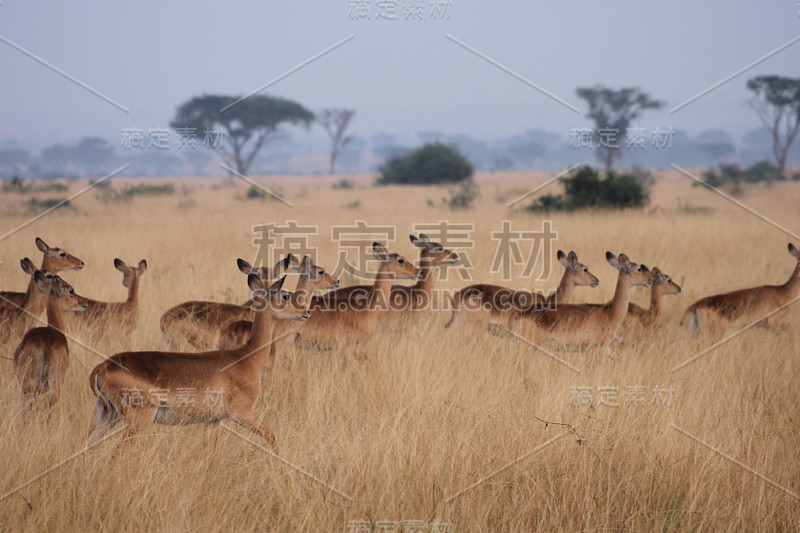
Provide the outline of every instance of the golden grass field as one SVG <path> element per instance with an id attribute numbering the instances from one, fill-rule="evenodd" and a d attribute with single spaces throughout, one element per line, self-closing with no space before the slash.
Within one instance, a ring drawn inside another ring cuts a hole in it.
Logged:
<path id="1" fill-rule="evenodd" d="M 131 347 L 110 336 L 91 343 L 98 354 L 72 341 L 70 366 L 62 398 L 52 414 L 23 419 L 21 395 L 10 360 L 0 358 L 0 494 L 0 523 L 0 531 L 356 531 L 365 524 L 373 530 L 440 531 L 730 531 L 796 531 L 800 525 L 800 359 L 797 355 L 800 308 L 789 311 L 793 338 L 758 327 L 730 340 L 677 371 L 671 369 L 713 344 L 711 340 L 687 341 L 678 326 L 683 310 L 702 296 L 749 286 L 785 282 L 796 262 L 785 249 L 791 237 L 673 171 L 661 171 L 647 210 L 549 215 L 558 237 L 553 249 L 573 250 L 601 281 L 599 288 L 577 287 L 574 302 L 602 302 L 612 298 L 617 272 L 604 259 L 606 249 L 668 273 L 684 292 L 666 298 L 663 326 L 657 332 L 614 348 L 612 357 L 595 352 L 557 354 L 582 372 L 577 373 L 541 353 L 530 352 L 519 370 L 511 340 L 444 328 L 449 311 L 428 312 L 417 322 L 375 335 L 365 346 L 370 360 L 362 365 L 343 352 L 294 350 L 292 367 L 277 365 L 255 410 L 276 435 L 280 457 L 311 475 L 302 473 L 234 434 L 261 445 L 256 436 L 226 421 L 215 454 L 204 450 L 201 426 L 153 426 L 115 461 L 110 454 L 118 433 L 81 455 L 94 404 L 87 377 L 104 353 L 160 347 L 159 316 L 168 308 L 189 298 L 242 302 L 249 297 L 245 277 L 236 269 L 236 257 L 253 259 L 252 225 L 290 220 L 319 227 L 318 264 L 332 270 L 338 255 L 329 227 L 359 221 L 397 226 L 397 237 L 387 248 L 417 262 L 418 254 L 407 238 L 415 223 L 446 221 L 475 223 L 474 249 L 468 250 L 474 282 L 501 282 L 500 276 L 488 274 L 497 243 L 490 236 L 506 218 L 515 229 L 539 230 L 542 216 L 506 208 L 505 203 L 555 173 L 484 173 L 477 176 L 483 194 L 474 209 L 454 212 L 440 205 L 447 188 L 370 188 L 372 176 L 356 176 L 354 190 L 332 190 L 339 177 L 257 177 L 265 186 L 280 186 L 295 208 L 273 201 L 243 200 L 246 184 L 231 187 L 229 178 L 177 180 L 192 188 L 193 206 L 179 207 L 180 195 L 140 198 L 124 204 L 101 204 L 93 191 L 73 201 L 74 210 L 56 210 L 0 243 L 2 289 L 23 290 L 28 280 L 17 264 L 26 255 L 39 264 L 36 235 L 86 261 L 85 269 L 62 274 L 83 296 L 120 301 L 127 295 L 112 261 L 117 256 L 133 266 L 144 257 L 149 267 L 142 279 L 139 325 Z M 785 227 L 800 232 L 797 182 L 749 189 L 741 201 Z M 0 193 L 0 232 L 5 233 L 30 218 L 20 194 Z M 563 273 L 553 254 L 550 279 L 540 282 L 518 281 L 519 287 L 552 289 Z M 626 387 L 644 387 L 644 404 L 626 405 Z M 602 405 L 600 388 L 616 389 L 618 407 Z M 632 289 L 631 300 L 647 307 L 650 289 Z M 451 271 L 442 287 L 457 289 L 467 284 Z M 589 388 L 592 406 L 574 400 L 578 388 Z M 672 396 L 653 399 L 658 387 Z M 14 347 L 7 345 L 1 355 L 11 358 Z M 72 183 L 71 194 L 86 183 Z"/>

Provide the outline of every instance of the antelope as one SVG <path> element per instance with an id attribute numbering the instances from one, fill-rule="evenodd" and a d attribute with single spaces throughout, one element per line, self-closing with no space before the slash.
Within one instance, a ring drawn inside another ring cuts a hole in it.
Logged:
<path id="1" fill-rule="evenodd" d="M 301 335 L 303 339 L 319 345 L 332 343 L 338 347 L 348 347 L 360 361 L 366 360 L 366 355 L 362 347 L 364 342 L 375 329 L 377 317 L 380 311 L 388 309 L 389 298 L 392 290 L 392 279 L 420 279 L 420 270 L 397 253 L 389 253 L 384 245 L 374 241 L 373 253 L 381 263 L 373 285 L 369 287 L 360 287 L 359 290 L 341 289 L 319 296 L 313 296 L 311 304 L 311 318 L 303 327 Z"/>
<path id="2" fill-rule="evenodd" d="M 420 233 L 418 238 L 413 235 L 408 236 L 413 244 L 420 249 L 420 279 L 412 286 L 393 285 L 390 296 L 394 308 L 406 311 L 416 311 L 427 308 L 431 302 L 433 286 L 437 278 L 434 268 L 441 266 L 458 264 L 460 260 L 457 253 L 445 248 L 441 244 L 430 241 L 427 235 Z"/>
<path id="3" fill-rule="evenodd" d="M 655 329 L 659 324 L 662 312 L 661 300 L 663 295 L 676 295 L 681 293 L 681 287 L 672 281 L 671 277 L 663 273 L 659 268 L 654 267 L 651 272 L 652 281 L 650 297 L 650 308 L 646 310 L 632 302 L 629 302 L 627 315 L 623 321 L 622 330 L 625 334 L 623 338 L 628 336 L 632 333 L 637 333 L 642 331 Z"/>
<path id="4" fill-rule="evenodd" d="M 299 272 L 300 276 L 295 290 L 292 295 L 293 300 L 299 305 L 309 306 L 313 291 L 339 288 L 339 281 L 328 273 L 322 268 L 313 264 L 309 256 L 305 256 L 301 263 Z M 288 343 L 294 341 L 296 334 L 303 326 L 303 322 L 289 321 L 283 321 L 276 324 L 274 340 L 271 345 L 270 362 L 265 371 L 269 372 L 277 354 L 284 353 Z M 222 332 L 217 349 L 232 349 L 245 343 L 250 336 L 254 322 L 247 320 L 230 323 Z"/>
<path id="5" fill-rule="evenodd" d="M 586 266 L 579 262 L 576 254 L 571 250 L 568 255 L 558 249 L 557 258 L 565 270 L 556 291 L 547 296 L 527 291 L 522 291 L 496 285 L 482 284 L 472 285 L 458 291 L 451 299 L 453 307 L 452 315 L 445 328 L 450 327 L 465 311 L 470 320 L 480 330 L 484 330 L 492 318 L 511 317 L 514 310 L 527 309 L 534 306 L 540 309 L 551 309 L 570 302 L 575 286 L 585 286 L 596 287 L 599 283 L 598 278 L 591 273 Z"/>
<path id="6" fill-rule="evenodd" d="M 691 305 L 684 314 L 681 325 L 686 324 L 690 333 L 697 333 L 704 330 L 714 336 L 731 327 L 740 327 L 753 322 L 770 314 L 758 324 L 771 329 L 777 326 L 781 330 L 789 334 L 789 327 L 783 318 L 788 312 L 788 304 L 800 294 L 800 254 L 794 244 L 788 243 L 788 251 L 797 261 L 788 281 L 781 285 L 768 285 L 748 288 L 702 298 Z"/>
<path id="7" fill-rule="evenodd" d="M 47 298 L 47 326 L 34 328 L 27 331 L 14 353 L 14 371 L 25 398 L 26 411 L 30 409 L 34 396 L 45 393 L 48 397 L 48 405 L 51 409 L 59 398 L 69 361 L 68 343 L 64 333 L 64 311 L 83 311 L 86 307 L 86 300 L 75 294 L 73 287 L 59 277 L 36 271 L 32 277 L 38 288 Z"/>
<path id="8" fill-rule="evenodd" d="M 0 343 L 12 342 L 16 343 L 44 310 L 47 302 L 47 297 L 38 287 L 34 279 L 34 275 L 37 270 L 30 258 L 25 258 L 20 261 L 20 265 L 23 271 L 30 276 L 28 287 L 20 306 L 6 307 L 0 307 Z M 52 273 L 42 271 L 43 275 L 49 279 L 53 277 Z"/>
<path id="9" fill-rule="evenodd" d="M 70 331 L 87 330 L 96 336 L 112 332 L 124 336 L 125 339 L 129 339 L 136 327 L 138 319 L 138 308 L 139 298 L 138 291 L 140 278 L 147 269 L 147 263 L 144 259 L 139 262 L 136 268 L 128 267 L 121 259 L 115 258 L 114 265 L 117 270 L 123 273 L 122 285 L 128 289 L 128 295 L 125 302 L 104 302 L 90 299 L 86 299 L 87 305 L 85 312 L 68 315 L 67 322 Z"/>
<path id="10" fill-rule="evenodd" d="M 62 249 L 49 247 L 41 238 L 37 237 L 35 243 L 38 249 L 43 253 L 43 257 L 40 270 L 55 274 L 60 271 L 73 269 L 80 270 L 84 267 L 84 262 Z M 22 306 L 26 293 L 22 292 L 0 291 L 0 308 L 5 307 L 17 308 Z"/>
<path id="11" fill-rule="evenodd" d="M 241 320 L 253 320 L 252 299 L 241 305 L 204 301 L 188 301 L 170 308 L 161 316 L 160 327 L 164 343 L 173 349 L 186 345 L 195 350 L 210 349 L 217 345 L 220 332 L 229 324 Z M 266 282 L 271 281 L 290 270 L 297 270 L 300 265 L 294 254 L 288 254 L 286 258 L 278 262 L 272 269 L 265 267 L 254 268 L 245 260 L 237 258 L 237 264 L 240 271 L 248 276 L 252 272 Z"/>
<path id="12" fill-rule="evenodd" d="M 261 391 L 261 375 L 268 361 L 276 324 L 283 320 L 305 320 L 309 317 L 307 308 L 294 301 L 289 293 L 281 290 L 285 276 L 268 287 L 257 274 L 250 272 L 247 280 L 249 288 L 253 291 L 255 312 L 252 334 L 243 346 L 229 350 L 217 350 L 201 353 L 183 353 L 156 351 L 124 352 L 116 354 L 94 368 L 88 381 L 96 398 L 95 413 L 88 430 L 87 447 L 96 444 L 120 419 L 126 422 L 125 432 L 115 451 L 125 442 L 131 442 L 136 435 L 153 423 L 171 425 L 204 423 L 204 441 L 214 449 L 220 421 L 229 419 L 262 437 L 271 448 L 276 449 L 275 436 L 252 411 Z M 203 403 L 196 397 L 198 392 L 205 397 Z M 213 401 L 208 400 L 213 392 Z"/>
<path id="13" fill-rule="evenodd" d="M 391 303 L 390 307 L 392 311 L 414 311 L 424 309 L 430 305 L 433 286 L 436 280 L 435 267 L 458 264 L 460 260 L 457 253 L 447 249 L 438 243 L 430 241 L 429 237 L 423 233 L 418 236 L 409 235 L 410 240 L 414 246 L 420 249 L 420 279 L 412 286 L 392 285 L 389 299 Z M 331 298 L 349 298 L 352 293 L 366 292 L 371 287 L 364 285 L 344 287 L 331 293 Z"/>
<path id="14" fill-rule="evenodd" d="M 630 261 L 626 255 L 620 254 L 618 258 L 610 252 L 606 252 L 606 260 L 619 271 L 615 292 L 611 301 L 605 304 L 563 304 L 552 310 L 539 310 L 535 305 L 525 310 L 514 311 L 513 328 L 519 330 L 518 336 L 529 341 L 538 347 L 551 338 L 564 346 L 576 346 L 581 347 L 598 346 L 606 350 L 614 339 L 627 314 L 630 288 L 635 285 L 649 286 L 652 282 L 652 274 L 647 267 Z M 522 343 L 517 343 L 519 355 Z"/>

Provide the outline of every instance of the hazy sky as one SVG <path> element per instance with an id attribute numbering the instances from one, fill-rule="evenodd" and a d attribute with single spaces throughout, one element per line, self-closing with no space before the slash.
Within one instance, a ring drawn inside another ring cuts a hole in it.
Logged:
<path id="1" fill-rule="evenodd" d="M 352 34 L 355 38 L 267 89 L 267 93 L 297 100 L 314 111 L 324 107 L 355 107 L 354 131 L 366 139 L 375 132 L 392 132 L 402 140 L 414 140 L 418 130 L 437 130 L 482 138 L 511 135 L 534 127 L 568 134 L 571 128 L 589 125 L 582 117 L 447 39 L 447 33 L 584 111 L 574 88 L 599 83 L 613 87 L 638 86 L 670 104 L 665 111 L 646 114 L 640 125 L 700 131 L 719 127 L 738 135 L 759 125 L 755 115 L 746 105 L 745 80 L 759 74 L 799 75 L 800 41 L 672 115 L 668 110 L 800 35 L 797 1 L 751 0 L 514 2 L 454 0 L 440 4 L 449 20 L 434 19 L 432 0 L 424 0 L 422 20 L 405 20 L 405 10 L 420 0 L 394 0 L 396 20 L 376 19 L 381 0 L 368 1 L 370 20 L 351 20 L 350 0 L 260 2 L 186 1 L 139 1 L 135 2 L 2 0 L 0 7 L 0 35 L 36 55 L 131 110 L 123 112 L 1 41 L 0 140 L 14 138 L 33 148 L 53 142 L 72 142 L 88 134 L 120 139 L 122 127 L 167 127 L 178 104 L 200 93 L 246 94 Z"/>

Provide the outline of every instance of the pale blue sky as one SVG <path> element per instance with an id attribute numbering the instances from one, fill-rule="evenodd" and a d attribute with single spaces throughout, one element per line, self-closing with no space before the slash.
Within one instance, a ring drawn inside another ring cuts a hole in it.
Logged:
<path id="1" fill-rule="evenodd" d="M 505 136 L 535 128 L 559 132 L 567 139 L 571 128 L 588 125 L 585 119 L 444 38 L 446 32 L 583 110 L 574 88 L 599 83 L 613 87 L 639 86 L 669 104 L 666 111 L 647 114 L 640 124 L 696 131 L 721 127 L 737 136 L 760 125 L 746 104 L 745 80 L 757 74 L 799 75 L 800 42 L 792 46 L 673 115 L 668 110 L 800 34 L 797 1 L 600 1 L 546 2 L 452 0 L 448 8 L 449 20 L 433 20 L 426 0 L 423 21 L 404 20 L 405 0 L 396 1 L 397 20 L 375 20 L 377 0 L 370 1 L 371 20 L 350 20 L 347 0 L 277 2 L 143 1 L 136 2 L 3 0 L 0 6 L 0 35 L 37 55 L 130 109 L 128 115 L 1 42 L 0 140 L 15 138 L 33 148 L 54 142 L 71 142 L 89 134 L 115 139 L 124 127 L 166 127 L 178 104 L 199 93 L 246 94 L 349 35 L 356 38 L 271 87 L 266 93 L 292 98 L 314 110 L 324 107 L 353 107 L 359 112 L 353 128 L 363 137 L 385 131 L 413 141 L 419 129 L 468 134 L 478 138 Z"/>

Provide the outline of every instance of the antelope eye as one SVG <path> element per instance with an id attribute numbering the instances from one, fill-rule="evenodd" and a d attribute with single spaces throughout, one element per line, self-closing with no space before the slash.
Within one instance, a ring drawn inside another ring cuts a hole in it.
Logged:
<path id="1" fill-rule="evenodd" d="M 65 258 L 67 255 L 67 253 L 63 251 L 62 250 L 59 254 L 60 257 Z"/>
<path id="2" fill-rule="evenodd" d="M 405 262 L 405 260 L 401 258 L 402 259 L 398 259 L 398 263 L 400 264 L 404 264 Z"/>
<path id="3" fill-rule="evenodd" d="M 289 301 L 290 299 L 290 295 L 288 294 L 283 294 L 282 297 L 283 301 Z"/>
<path id="4" fill-rule="evenodd" d="M 324 274 L 324 270 L 320 269 L 319 271 L 318 269 L 318 275 L 322 275 Z"/>
<path id="5" fill-rule="evenodd" d="M 69 293 L 70 295 L 74 295 L 75 294 L 74 289 L 70 289 Z"/>
<path id="6" fill-rule="evenodd" d="M 584 272 L 588 272 L 588 268 L 584 267 L 583 270 Z"/>
<path id="7" fill-rule="evenodd" d="M 437 252 L 442 252 L 444 250 L 442 246 L 438 246 L 436 249 Z"/>

